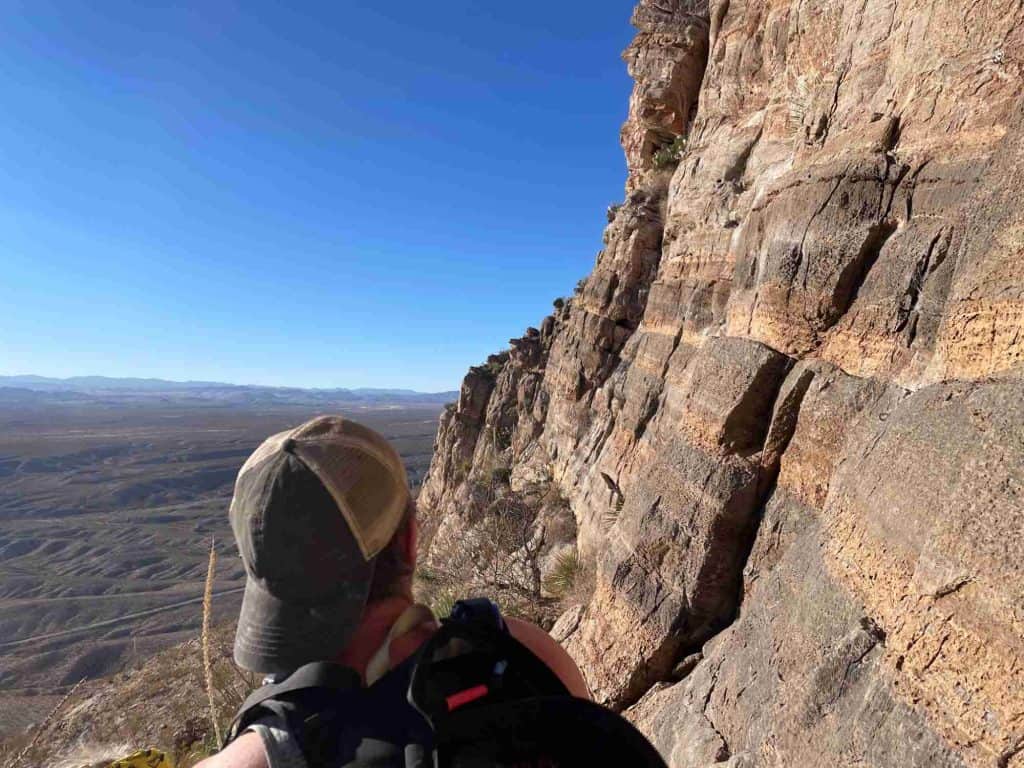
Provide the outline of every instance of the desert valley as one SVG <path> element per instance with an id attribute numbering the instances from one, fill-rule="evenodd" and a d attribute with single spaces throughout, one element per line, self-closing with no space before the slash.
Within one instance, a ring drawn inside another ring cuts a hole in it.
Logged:
<path id="1" fill-rule="evenodd" d="M 427 469 L 441 404 L 456 394 L 424 395 L 405 392 L 331 392 L 163 383 L 99 382 L 78 383 L 12 382 L 0 387 L 0 738 L 38 720 L 78 680 L 106 675 L 151 657 L 156 651 L 196 635 L 201 621 L 201 602 L 210 542 L 214 539 L 220 558 L 215 588 L 214 613 L 219 620 L 236 614 L 245 575 L 235 553 L 226 513 L 236 472 L 249 453 L 267 436 L 325 412 L 347 413 L 387 435 L 400 451 L 414 487 Z"/>

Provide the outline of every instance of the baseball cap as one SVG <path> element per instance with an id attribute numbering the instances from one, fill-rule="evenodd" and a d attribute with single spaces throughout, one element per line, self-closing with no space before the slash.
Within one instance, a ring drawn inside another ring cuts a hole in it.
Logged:
<path id="1" fill-rule="evenodd" d="M 409 499 L 406 476 L 400 457 L 382 435 L 356 422 L 334 415 L 320 417 L 266 439 L 244 464 L 237 477 L 229 517 L 247 577 L 233 652 L 238 665 L 259 673 L 285 673 L 312 661 L 331 660 L 348 643 L 361 617 L 373 578 L 375 557 L 388 545 L 403 520 Z"/>

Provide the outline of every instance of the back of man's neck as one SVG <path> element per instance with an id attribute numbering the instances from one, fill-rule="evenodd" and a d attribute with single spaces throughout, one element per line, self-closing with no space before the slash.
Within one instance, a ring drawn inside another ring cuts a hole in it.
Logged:
<path id="1" fill-rule="evenodd" d="M 337 662 L 358 671 L 365 679 L 366 666 L 379 648 L 386 642 L 389 631 L 402 613 L 414 604 L 412 598 L 407 596 L 387 598 L 369 603 L 366 607 L 355 634 L 345 650 L 340 653 Z"/>

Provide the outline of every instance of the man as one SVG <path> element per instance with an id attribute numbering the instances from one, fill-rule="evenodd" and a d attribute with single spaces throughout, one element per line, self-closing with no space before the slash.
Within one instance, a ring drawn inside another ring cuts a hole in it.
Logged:
<path id="1" fill-rule="evenodd" d="M 241 667 L 279 679 L 310 662 L 332 661 L 356 671 L 369 686 L 413 654 L 439 626 L 428 608 L 414 604 L 412 582 L 416 556 L 416 521 L 401 459 L 383 437 L 367 427 L 339 416 L 323 416 L 267 439 L 240 469 L 230 509 L 231 524 L 248 577 L 236 634 L 234 657 Z M 277 721 L 256 721 L 218 754 L 200 763 L 201 768 L 307 768 L 295 735 Z M 510 633 L 546 664 L 574 696 L 590 698 L 582 675 L 567 653 L 539 627 L 510 618 L 505 620 Z"/>

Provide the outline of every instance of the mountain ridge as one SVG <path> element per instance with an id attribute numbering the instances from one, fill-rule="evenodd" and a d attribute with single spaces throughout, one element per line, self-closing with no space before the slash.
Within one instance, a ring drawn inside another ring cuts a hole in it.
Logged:
<path id="1" fill-rule="evenodd" d="M 87 392 L 104 391 L 180 391 L 203 390 L 240 390 L 294 392 L 305 392 L 323 394 L 341 394 L 387 396 L 410 396 L 454 399 L 458 391 L 426 392 L 411 389 L 370 387 L 348 388 L 297 387 L 241 384 L 195 380 L 179 381 L 156 378 L 124 377 L 111 377 L 96 375 L 76 376 L 63 378 L 42 376 L 31 374 L 16 375 L 0 375 L 0 388 L 17 388 L 38 391 L 80 391 Z"/>

